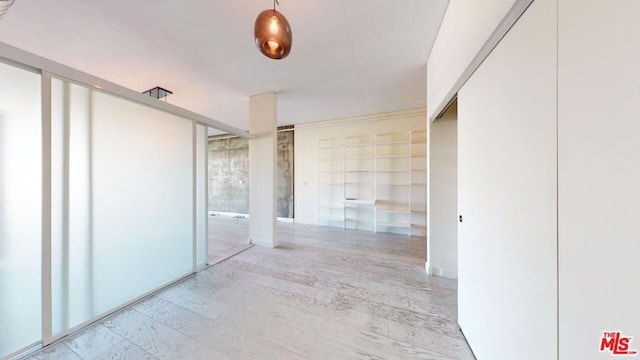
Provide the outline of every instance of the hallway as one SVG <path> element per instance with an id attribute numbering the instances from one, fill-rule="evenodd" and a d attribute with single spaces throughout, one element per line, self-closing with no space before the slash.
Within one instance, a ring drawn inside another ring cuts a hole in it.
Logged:
<path id="1" fill-rule="evenodd" d="M 350 359 L 474 359 L 457 327 L 456 312 L 456 281 L 427 277 L 424 270 L 425 238 L 372 233 L 278 222 L 280 247 L 276 249 L 254 247 L 181 282 L 70 337 L 34 355 L 33 359 L 229 359 Z"/>

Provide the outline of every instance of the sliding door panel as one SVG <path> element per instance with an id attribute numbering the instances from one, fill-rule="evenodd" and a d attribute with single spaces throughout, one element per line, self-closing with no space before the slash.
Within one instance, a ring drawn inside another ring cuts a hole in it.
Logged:
<path id="1" fill-rule="evenodd" d="M 534 2 L 458 93 L 458 206 L 462 219 L 458 226 L 459 248 L 459 324 L 478 359 L 507 359 L 538 360 L 557 359 L 557 252 L 556 89 L 556 5 L 554 0 L 539 0 Z"/>
<path id="2" fill-rule="evenodd" d="M 58 79 L 52 79 L 52 270 L 52 294 L 53 336 L 59 335 L 94 317 L 92 288 L 93 290 L 91 226 L 91 186 L 90 101 L 91 89 L 64 82 Z"/>
<path id="3" fill-rule="evenodd" d="M 42 126 L 41 103 L 41 78 L 39 74 L 0 63 L 0 358 L 37 342 L 41 340 L 41 297 L 42 181 Z"/>
<path id="4" fill-rule="evenodd" d="M 93 304 L 95 313 L 100 314 L 191 272 L 193 268 L 193 238 L 194 234 L 193 215 L 193 122 L 152 108 L 99 92 L 93 92 L 91 101 L 92 141 L 92 240 Z"/>
<path id="5" fill-rule="evenodd" d="M 640 134 L 640 67 L 640 21 L 640 2 L 632 0 L 610 2 L 562 0 L 559 7 L 559 99 L 559 266 L 559 335 L 561 359 L 594 359 L 637 358 L 633 351 L 640 351 L 640 312 L 637 307 L 640 294 L 637 283 L 640 266 L 638 259 L 640 252 L 640 224 L 638 220 L 640 199 Z"/>
<path id="6" fill-rule="evenodd" d="M 97 317 L 193 271 L 193 219 L 194 171 L 193 122 L 149 107 L 62 80 L 52 79 L 52 304 L 53 336 L 59 337 Z"/>

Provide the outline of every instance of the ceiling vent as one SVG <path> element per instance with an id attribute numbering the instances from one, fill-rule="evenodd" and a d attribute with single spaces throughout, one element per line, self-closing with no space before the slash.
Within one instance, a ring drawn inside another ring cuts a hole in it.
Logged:
<path id="1" fill-rule="evenodd" d="M 144 92 L 143 93 L 143 94 L 148 95 L 159 100 L 163 98 L 166 103 L 166 97 L 174 93 L 170 91 L 160 87 L 156 87 L 151 89 Z"/>

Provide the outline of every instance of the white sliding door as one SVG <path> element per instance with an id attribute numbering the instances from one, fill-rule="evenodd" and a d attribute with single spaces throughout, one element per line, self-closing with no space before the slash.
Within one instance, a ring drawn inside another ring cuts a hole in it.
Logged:
<path id="1" fill-rule="evenodd" d="M 192 272 L 194 267 L 194 175 L 195 171 L 194 122 L 159 110 L 79 85 L 53 78 L 52 85 L 52 318 L 53 337 L 58 337 L 153 290 Z"/>
<path id="2" fill-rule="evenodd" d="M 556 220 L 557 182 L 556 157 L 556 2 L 552 0 L 536 0 L 458 93 L 458 208 L 464 219 L 459 225 L 459 324 L 479 360 L 519 359 L 542 360 L 557 359 L 557 231 Z"/>
<path id="3" fill-rule="evenodd" d="M 640 351 L 640 311 L 637 306 L 640 296 L 637 281 L 640 270 L 640 220 L 640 192 L 638 188 L 640 181 L 640 21 L 640 2 L 634 0 L 606 1 L 561 0 L 559 10 L 559 177 L 559 257 L 560 359 L 612 359 L 614 350 L 620 353 L 630 350 Z M 604 332 L 620 332 L 622 337 L 632 337 L 627 349 L 618 341 L 600 351 Z"/>
<path id="4" fill-rule="evenodd" d="M 191 272 L 193 268 L 194 207 L 193 202 L 193 122 L 143 105 L 99 92 L 93 92 L 92 103 L 92 141 L 93 245 L 94 301 L 95 313 L 100 314 Z"/>
<path id="5" fill-rule="evenodd" d="M 52 222 L 52 275 L 52 323 L 53 335 L 56 336 L 92 318 L 95 314 L 93 307 L 93 272 L 92 265 L 91 216 L 92 212 L 90 168 L 91 164 L 90 121 L 90 89 L 56 79 L 52 79 Z"/>
<path id="6" fill-rule="evenodd" d="M 39 74 L 0 63 L 0 358 L 40 341 L 41 337 L 41 283 L 42 195 L 42 130 L 41 99 L 41 78 Z"/>

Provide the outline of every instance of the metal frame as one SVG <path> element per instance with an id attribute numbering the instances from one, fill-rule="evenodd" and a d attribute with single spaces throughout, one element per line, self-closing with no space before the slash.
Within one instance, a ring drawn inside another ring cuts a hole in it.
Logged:
<path id="1" fill-rule="evenodd" d="M 42 243 L 41 247 L 42 254 L 41 271 L 42 341 L 43 347 L 51 343 L 53 335 L 52 316 L 52 281 L 51 277 L 52 271 L 52 185 L 52 160 L 51 156 L 52 150 L 52 139 L 51 88 L 51 74 L 43 71 L 41 74 L 42 132 Z"/>
<path id="2" fill-rule="evenodd" d="M 205 150 L 203 159 L 204 163 L 204 175 L 203 173 L 204 189 L 205 203 L 204 207 L 205 209 L 204 214 L 202 214 L 204 222 L 206 240 L 204 249 L 205 253 L 205 266 L 209 266 L 209 245 L 208 236 L 209 232 L 208 221 L 209 214 L 208 201 L 209 192 L 208 173 L 208 165 L 209 161 L 208 152 L 209 147 L 208 146 L 209 140 L 208 133 L 208 129 L 205 125 L 204 138 L 204 142 Z"/>
<path id="3" fill-rule="evenodd" d="M 192 270 L 194 273 L 198 271 L 198 253 L 197 249 L 198 245 L 198 236 L 197 217 L 198 213 L 197 202 L 198 183 L 197 174 L 198 140 L 197 142 L 198 125 L 195 119 L 192 123 L 192 232 L 193 230 L 192 239 L 192 259 L 193 263 Z"/>

